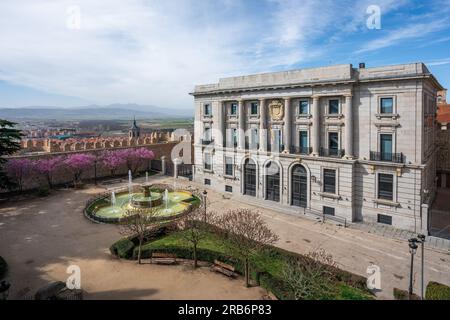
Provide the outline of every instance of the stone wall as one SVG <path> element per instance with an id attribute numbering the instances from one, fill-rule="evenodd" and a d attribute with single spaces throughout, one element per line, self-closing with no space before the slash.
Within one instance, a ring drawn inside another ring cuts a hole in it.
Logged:
<path id="1" fill-rule="evenodd" d="M 168 142 L 164 143 L 161 143 L 138 147 L 144 147 L 154 152 L 155 156 L 155 159 L 161 159 L 164 155 L 169 162 L 171 158 L 171 152 L 173 148 L 178 142 Z M 95 167 L 94 165 L 83 173 L 82 178 L 83 181 L 95 179 L 95 174 L 98 179 L 110 177 L 112 173 L 102 165 L 101 160 L 100 159 Z M 31 173 L 25 180 L 24 186 L 26 190 L 36 189 L 42 186 L 47 186 L 45 178 L 38 174 Z M 54 185 L 70 185 L 73 180 L 73 176 L 71 172 L 65 168 L 61 168 L 54 176 Z M 9 159 L 21 159 L 26 158 L 32 160 L 57 156 L 65 156 L 78 153 L 77 151 L 71 151 L 69 152 L 60 152 L 49 154 L 44 154 L 21 156 L 17 156 L 9 157 Z M 115 176 L 127 176 L 127 167 L 124 165 L 116 171 Z M 150 170 L 150 161 L 146 161 L 139 169 L 141 172 Z M 102 151 L 96 150 L 92 150 L 88 151 L 81 152 L 87 154 L 92 154 L 100 158 Z M 125 148 L 114 148 L 110 150 L 127 149 Z"/>

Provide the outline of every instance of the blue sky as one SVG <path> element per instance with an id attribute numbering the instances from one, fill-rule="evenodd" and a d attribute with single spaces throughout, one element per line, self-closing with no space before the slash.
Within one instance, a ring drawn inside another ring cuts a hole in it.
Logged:
<path id="1" fill-rule="evenodd" d="M 73 106 L 91 104 L 134 103 L 172 108 L 192 108 L 192 98 L 188 94 L 196 84 L 213 83 L 221 77 L 347 63 L 365 62 L 367 67 L 420 61 L 425 62 L 444 87 L 450 87 L 450 0 L 419 1 L 409 0 L 364 0 L 360 1 L 342 0 L 329 1 L 307 0 L 104 0 L 93 1 L 85 0 L 23 0 L 19 1 L 1 1 L 0 9 L 0 107 L 41 106 Z M 381 9 L 381 29 L 369 29 L 366 24 L 369 15 L 366 8 L 375 4 Z"/>

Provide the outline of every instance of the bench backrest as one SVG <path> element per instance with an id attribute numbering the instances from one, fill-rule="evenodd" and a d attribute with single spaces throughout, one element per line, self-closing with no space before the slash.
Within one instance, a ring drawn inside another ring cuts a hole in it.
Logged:
<path id="1" fill-rule="evenodd" d="M 235 270 L 235 268 L 234 267 L 230 265 L 225 263 L 218 260 L 214 260 L 214 264 L 223 268 L 224 269 L 234 272 Z"/>
<path id="2" fill-rule="evenodd" d="M 155 252 L 156 253 L 152 253 L 152 258 L 175 258 L 177 257 L 176 254 L 165 253 L 161 253 Z"/>

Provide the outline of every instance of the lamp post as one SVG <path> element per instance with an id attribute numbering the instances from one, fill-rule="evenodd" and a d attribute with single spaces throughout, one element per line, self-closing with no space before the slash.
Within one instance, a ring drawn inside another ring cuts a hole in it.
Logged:
<path id="1" fill-rule="evenodd" d="M 426 237 L 424 234 L 420 234 L 417 236 L 418 240 L 418 241 L 421 245 L 421 299 L 424 300 L 424 245 Z"/>
<path id="2" fill-rule="evenodd" d="M 416 252 L 418 247 L 417 245 L 417 241 L 419 241 L 415 238 L 412 238 L 408 240 L 409 244 L 409 250 L 411 255 L 410 270 L 409 289 L 408 291 L 409 295 L 409 296 L 410 301 L 413 293 L 413 271 L 414 255 Z"/>
<path id="3" fill-rule="evenodd" d="M 204 221 L 206 224 L 207 208 L 207 192 L 205 189 L 202 194 L 203 198 L 204 206 Z"/>

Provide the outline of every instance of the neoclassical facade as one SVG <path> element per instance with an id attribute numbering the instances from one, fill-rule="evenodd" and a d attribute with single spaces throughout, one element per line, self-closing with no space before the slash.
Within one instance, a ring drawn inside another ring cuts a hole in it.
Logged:
<path id="1" fill-rule="evenodd" d="M 194 179 L 207 187 L 273 208 L 282 208 L 295 214 L 314 213 L 352 222 L 364 221 L 391 225 L 405 229 L 426 232 L 428 228 L 428 208 L 434 197 L 436 168 L 435 121 L 437 93 L 442 87 L 422 62 L 409 64 L 371 68 L 342 65 L 219 79 L 219 83 L 197 86 L 192 94 L 195 99 L 195 162 Z"/>

